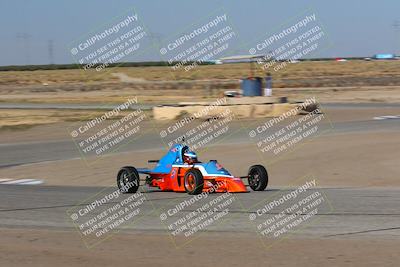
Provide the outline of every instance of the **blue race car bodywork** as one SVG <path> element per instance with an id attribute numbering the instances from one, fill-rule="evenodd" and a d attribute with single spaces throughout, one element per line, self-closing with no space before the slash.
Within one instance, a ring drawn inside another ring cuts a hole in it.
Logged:
<path id="1" fill-rule="evenodd" d="M 242 177 L 235 177 L 219 163 L 215 160 L 211 160 L 207 162 L 201 162 L 197 161 L 191 162 L 185 162 L 184 153 L 189 151 L 189 147 L 181 144 L 176 144 L 159 160 L 152 160 L 148 162 L 155 162 L 158 164 L 153 168 L 142 168 L 126 167 L 122 168 L 117 178 L 119 188 L 123 187 L 125 182 L 129 181 L 129 177 L 124 179 L 120 177 L 124 171 L 133 173 L 138 182 L 140 173 L 146 175 L 146 184 L 152 187 L 156 187 L 164 191 L 188 192 L 190 194 L 197 194 L 203 191 L 228 192 L 248 192 L 241 178 L 248 178 L 250 187 L 257 191 L 265 189 L 268 181 L 268 176 L 264 167 L 260 165 L 255 165 L 250 168 L 248 176 Z M 251 172 L 252 168 L 257 170 Z"/>

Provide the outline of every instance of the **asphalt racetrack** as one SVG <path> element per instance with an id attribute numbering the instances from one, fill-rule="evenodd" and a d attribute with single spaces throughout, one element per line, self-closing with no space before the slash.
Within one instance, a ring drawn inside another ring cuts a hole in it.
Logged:
<path id="1" fill-rule="evenodd" d="M 9 142 L 0 144 L 1 151 L 0 158 L 0 168 L 47 161 L 62 160 L 81 157 L 69 135 L 67 138 L 55 140 L 40 140 L 21 142 Z M 388 131 L 393 132 L 400 131 L 400 119 L 375 120 L 373 115 L 367 116 L 358 119 L 349 121 L 343 120 L 332 122 L 326 119 L 321 123 L 324 129 L 331 129 L 325 135 L 339 135 L 355 133 Z M 354 111 L 375 111 L 374 115 L 384 114 L 382 110 L 387 109 L 394 110 L 393 112 L 398 115 L 396 112 L 400 113 L 400 106 L 395 104 L 369 104 L 324 104 L 322 109 L 327 111 L 327 118 L 332 116 L 341 111 L 346 115 L 340 115 L 343 117 Z M 143 136 L 140 142 L 131 142 L 117 152 L 141 151 L 146 150 L 162 150 L 165 146 L 160 140 L 158 131 L 153 131 Z M 245 143 L 249 143 L 248 131 L 244 130 L 240 134 L 231 136 L 223 140 L 222 144 L 226 143 L 231 145 Z M 235 130 L 239 129 L 243 123 L 234 122 L 232 126 Z M 271 132 L 277 129 L 279 127 L 272 127 Z"/>
<path id="2" fill-rule="evenodd" d="M 400 199 L 400 189 L 356 188 L 315 188 L 309 192 L 319 192 L 325 195 L 326 200 L 329 204 L 323 205 L 316 215 L 306 227 L 297 229 L 293 234 L 297 236 L 313 238 L 324 238 L 337 236 L 360 237 L 371 237 L 400 238 L 400 212 L 398 206 Z M 112 192 L 114 188 L 83 187 L 31 186 L 3 185 L 0 189 L 1 200 L 0 213 L 0 227 L 37 228 L 48 228 L 68 230 L 75 232 L 72 221 L 68 216 L 67 211 L 78 204 L 82 207 L 90 203 L 86 199 L 101 192 L 105 195 Z M 249 215 L 255 213 L 261 205 L 255 205 L 258 203 L 267 204 L 272 200 L 291 192 L 295 188 L 270 188 L 264 192 L 253 192 L 234 195 L 235 201 L 241 204 L 233 205 L 223 223 L 212 231 L 236 233 L 240 232 L 256 236 L 256 227 L 249 219 Z M 146 216 L 137 224 L 129 225 L 123 230 L 130 231 L 168 233 L 160 218 L 160 213 L 193 196 L 182 193 L 149 191 L 142 194 L 147 198 L 140 209 Z M 203 202 L 199 201 L 179 212 L 185 214 L 197 209 Z M 281 212 L 288 206 L 284 205 L 266 213 L 266 218 Z M 108 208 L 131 195 L 126 194 L 116 201 L 107 202 Z M 213 194 L 208 197 L 207 202 L 215 199 L 223 194 Z"/>
<path id="3" fill-rule="evenodd" d="M 163 145 L 156 131 L 112 154 L 107 161 L 93 168 L 80 165 L 79 153 L 68 138 L 31 139 L 27 134 L 21 142 L 9 134 L 1 145 L 1 178 L 11 178 L 5 175 L 19 175 L 40 176 L 42 171 L 50 174 L 42 185 L 12 185 L 0 184 L 0 229 L 2 237 L 0 244 L 0 266 L 19 266 L 23 263 L 33 266 L 94 266 L 123 265 L 127 262 L 140 264 L 187 266 L 202 266 L 213 263 L 217 257 L 222 266 L 258 266 L 262 265 L 299 266 L 320 266 L 331 259 L 335 265 L 351 266 L 355 263 L 364 266 L 392 266 L 398 259 L 398 246 L 400 239 L 400 188 L 398 184 L 398 167 L 400 119 L 375 119 L 375 117 L 400 114 L 400 106 L 379 104 L 356 105 L 352 104 L 332 104 L 327 106 L 327 114 L 331 114 L 331 121 L 321 123 L 322 128 L 333 127 L 323 135 L 271 166 L 270 185 L 266 191 L 236 194 L 216 193 L 198 200 L 184 193 L 162 192 L 142 186 L 139 194 L 118 195 L 91 210 L 90 204 L 116 193 L 115 172 L 119 167 L 136 159 L 145 162 L 154 151 L 163 151 Z M 230 169 L 249 167 L 244 155 L 238 160 L 233 151 L 242 151 L 250 145 L 247 130 L 223 140 L 219 145 L 219 151 L 230 155 L 224 157 L 218 154 Z M 124 219 L 114 229 L 90 228 L 97 223 L 88 223 L 94 218 L 102 219 L 118 212 Z M 86 169 L 86 175 L 76 178 L 77 184 L 60 183 L 57 187 L 57 175 L 63 175 L 63 180 Z M 79 186 L 81 180 L 96 181 L 96 175 L 105 177 L 105 185 Z M 59 167 L 65 165 L 62 172 L 53 171 L 52 161 Z M 303 191 L 299 189 L 317 179 L 317 183 Z M 200 225 L 196 219 L 211 220 L 208 225 Z M 133 204 L 129 209 L 121 209 L 120 203 Z M 232 124 L 233 129 L 240 126 Z"/>

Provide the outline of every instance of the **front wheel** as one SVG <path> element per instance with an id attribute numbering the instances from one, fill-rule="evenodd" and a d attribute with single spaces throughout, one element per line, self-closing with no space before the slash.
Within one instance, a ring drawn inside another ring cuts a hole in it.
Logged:
<path id="1" fill-rule="evenodd" d="M 248 181 L 250 188 L 251 188 L 255 191 L 262 191 L 267 187 L 268 183 L 268 175 L 267 171 L 264 166 L 260 165 L 254 165 L 249 168 L 248 175 Z"/>
<path id="2" fill-rule="evenodd" d="M 196 195 L 201 193 L 203 189 L 204 185 L 204 182 L 202 173 L 197 169 L 189 169 L 191 170 L 187 171 L 184 177 L 184 186 L 187 193 L 191 195 Z"/>
<path id="3" fill-rule="evenodd" d="M 137 172 L 136 168 L 130 166 L 126 166 L 126 167 L 121 168 L 117 176 L 117 183 L 118 187 L 122 193 L 134 193 L 138 190 L 140 181 L 138 172 Z"/>

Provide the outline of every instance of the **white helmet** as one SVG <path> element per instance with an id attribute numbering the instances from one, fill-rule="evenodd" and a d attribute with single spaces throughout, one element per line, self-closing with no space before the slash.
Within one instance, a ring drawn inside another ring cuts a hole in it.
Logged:
<path id="1" fill-rule="evenodd" d="M 187 150 L 189 151 L 184 152 L 183 157 L 184 155 L 184 162 L 189 162 L 189 163 L 193 162 L 197 162 L 197 156 L 195 152 L 191 151 Z"/>

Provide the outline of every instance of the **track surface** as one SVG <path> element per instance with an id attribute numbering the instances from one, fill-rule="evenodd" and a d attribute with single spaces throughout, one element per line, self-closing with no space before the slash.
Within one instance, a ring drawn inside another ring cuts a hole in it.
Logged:
<path id="1" fill-rule="evenodd" d="M 316 188 L 311 191 L 317 191 L 324 194 L 330 205 L 321 205 L 317 215 L 309 222 L 295 231 L 295 235 L 319 238 L 339 236 L 369 237 L 400 238 L 400 210 L 398 204 L 400 200 L 400 189 L 356 188 Z M 116 188 L 88 187 L 24 186 L 10 185 L 2 185 L 0 189 L 0 227 L 47 228 L 68 229 L 74 232 L 72 220 L 67 216 L 67 211 L 80 203 L 82 207 L 90 203 L 86 200 L 100 192 L 104 195 L 112 192 Z M 225 221 L 212 231 L 225 232 L 241 232 L 255 235 L 255 225 L 249 221 L 249 215 L 261 207 L 254 204 L 261 203 L 266 204 L 293 190 L 289 188 L 270 188 L 266 191 L 236 194 L 236 202 L 241 205 L 233 205 Z M 166 227 L 160 220 L 160 213 L 191 197 L 183 193 L 163 192 L 144 192 L 146 200 L 140 209 L 145 213 L 142 219 L 138 224 L 127 226 L 128 231 L 158 232 L 162 231 L 167 233 Z M 183 215 L 198 208 L 201 201 L 180 211 Z M 271 216 L 283 210 L 283 206 L 268 212 L 267 216 Z M 222 194 L 212 194 L 208 200 L 216 198 Z M 106 205 L 109 207 L 116 203 L 112 201 Z M 123 195 L 122 198 L 126 198 L 131 195 Z"/>
<path id="2" fill-rule="evenodd" d="M 47 161 L 58 160 L 63 160 L 80 157 L 79 151 L 65 129 L 65 138 L 57 140 L 9 143 L 0 143 L 0 168 Z M 341 121 L 332 123 L 326 120 L 320 124 L 323 129 L 332 128 L 329 132 L 323 135 L 339 135 L 352 133 L 389 131 L 390 132 L 400 132 L 400 120 L 396 119 L 390 120 L 374 120 L 373 117 L 382 115 L 382 109 L 391 108 L 400 113 L 400 105 L 394 104 L 324 104 L 322 109 L 327 111 L 327 118 L 336 111 L 346 109 L 357 110 L 368 109 L 377 110 L 372 117 L 372 115 L 356 121 Z M 160 139 L 159 130 L 152 128 L 146 135 L 141 137 L 140 142 L 133 142 L 122 147 L 118 152 L 135 151 L 142 151 L 150 148 L 155 150 L 166 148 Z M 251 143 L 248 134 L 248 129 L 242 127 L 244 126 L 251 125 L 255 122 L 232 122 L 231 126 L 231 130 L 239 133 L 224 139 L 220 144 Z M 272 132 L 283 126 L 279 126 L 270 128 Z M 262 121 L 266 121 L 262 119 L 257 125 Z"/>
<path id="3" fill-rule="evenodd" d="M 159 216 L 177 205 L 192 198 L 184 193 L 149 191 L 145 187 L 141 187 L 145 200 L 140 207 L 140 220 L 125 224 L 122 232 L 88 250 L 70 216 L 71 212 L 83 208 L 92 201 L 115 191 L 115 187 L 51 186 L 41 185 L 0 185 L 0 229 L 2 236 L 0 243 L 0 266 L 124 266 L 134 264 L 140 266 L 206 266 L 210 265 L 229 266 L 399 266 L 398 246 L 400 239 L 400 187 L 391 187 L 398 176 L 398 168 L 395 161 L 399 154 L 397 136 L 400 131 L 400 120 L 373 120 L 373 116 L 400 115 L 400 106 L 375 104 L 356 105 L 352 104 L 326 104 L 328 114 L 339 115 L 333 122 L 333 128 L 315 143 L 307 161 L 301 152 L 293 163 L 289 158 L 276 168 L 282 178 L 298 177 L 309 171 L 307 166 L 321 163 L 324 169 L 318 173 L 325 182 L 335 178 L 335 173 L 344 178 L 328 184 L 353 185 L 353 187 L 333 186 L 319 187 L 308 190 L 308 194 L 319 193 L 324 196 L 324 202 L 319 206 L 316 215 L 282 235 L 283 239 L 261 238 L 256 226 L 267 219 L 271 219 L 301 199 L 290 200 L 252 221 L 248 218 L 262 207 L 292 192 L 296 188 L 280 187 L 269 187 L 267 191 L 232 195 L 235 199 L 224 219 L 196 233 L 197 239 L 177 249 L 171 241 L 171 232 Z M 64 164 L 63 160 L 79 157 L 78 151 L 65 132 L 54 139 L 19 139 L 4 135 L 12 142 L 0 141 L 0 166 L 3 170 L 18 169 L 7 167 L 38 162 L 60 160 L 59 164 Z M 130 151 L 157 150 L 164 147 L 158 134 L 160 129 L 155 129 L 138 142 L 132 143 L 118 152 Z M 248 130 L 244 129 L 223 140 L 222 144 L 230 144 L 224 148 L 250 144 Z M 218 199 L 223 194 L 212 194 L 205 200 L 198 201 L 179 211 L 177 216 L 184 217 L 205 203 Z M 100 166 L 96 173 L 90 168 L 86 174 L 95 179 L 106 170 L 113 170 L 104 179 L 108 180 L 120 164 L 118 160 L 107 166 Z M 78 168 L 78 174 L 65 170 L 63 179 L 81 179 L 79 165 L 68 165 L 66 160 L 65 167 L 71 169 Z M 133 195 L 123 195 L 93 211 L 94 215 Z M 330 149 L 333 154 L 325 155 L 323 149 L 330 139 L 339 140 L 338 150 Z M 366 186 L 382 180 L 385 187 L 360 187 L 360 180 Z M 37 173 L 22 166 L 24 176 Z M 176 240 L 185 244 L 187 238 L 180 235 Z M 279 185 L 300 185 L 287 180 Z M 278 180 L 276 173 L 272 172 L 271 182 Z M 265 244 L 275 244 L 266 250 L 260 241 Z M 376 135 L 377 145 L 369 146 Z M 351 142 L 361 140 L 357 146 L 351 146 Z M 306 170 L 301 171 L 298 165 L 306 165 Z M 40 171 L 47 166 L 41 166 L 32 169 Z M 239 125 L 232 124 L 233 129 L 240 129 Z M 356 117 L 348 118 L 359 111 Z M 327 157 L 312 160 L 323 155 Z M 349 144 L 350 149 L 342 149 Z M 364 183 L 367 178 L 372 183 Z M 294 214 L 286 211 L 287 216 Z M 124 158 L 118 154 L 116 158 Z"/>
<path id="4" fill-rule="evenodd" d="M 400 237 L 400 210 L 398 206 L 400 199 L 400 189 L 356 188 L 319 188 L 313 189 L 325 194 L 327 201 L 320 207 L 316 216 L 318 223 L 307 223 L 307 227 L 296 230 L 296 234 L 323 237 L 341 235 L 369 236 L 373 235 Z M 88 187 L 17 186 L 7 185 L 0 185 L 0 226 L 11 227 L 38 227 L 73 228 L 72 220 L 67 217 L 66 211 L 104 189 L 106 193 L 116 188 Z M 71 140 L 46 141 L 0 144 L 1 150 L 0 157 L 1 167 L 6 167 L 50 160 L 61 160 L 79 157 L 78 152 Z M 288 188 L 274 188 L 267 191 L 236 195 L 235 205 L 231 206 L 226 222 L 214 231 L 239 231 L 254 234 L 255 230 L 254 224 L 249 221 L 249 215 L 262 206 L 290 191 Z M 131 230 L 150 231 L 165 231 L 165 227 L 159 218 L 160 214 L 178 202 L 190 198 L 185 194 L 158 192 L 146 193 L 146 200 L 141 209 L 146 212 L 141 222 L 127 228 Z M 371 132 L 384 132 L 398 133 L 400 129 L 400 120 L 373 120 L 372 116 L 364 119 L 334 122 L 332 130 L 326 135 L 345 135 L 350 133 Z M 348 110 L 372 109 L 375 116 L 383 109 L 390 108 L 396 111 L 399 106 L 394 104 L 387 105 L 376 104 L 326 104 L 327 114 L 332 114 L 343 109 Z M 137 151 L 148 149 L 150 143 L 152 149 L 160 149 L 163 145 L 156 130 L 145 135 L 140 142 L 135 142 L 124 147 L 122 151 Z M 223 140 L 224 144 L 250 143 L 247 130 L 241 129 L 239 124 L 233 124 L 232 128 L 240 130 L 238 134 L 233 135 Z M 182 214 L 196 209 L 203 202 L 199 202 L 183 210 Z M 285 209 L 284 205 L 273 210 L 271 214 L 267 213 L 266 218 L 280 212 Z M 218 195 L 211 195 L 210 199 L 218 197 Z M 326 122 L 322 127 L 327 127 Z"/>

